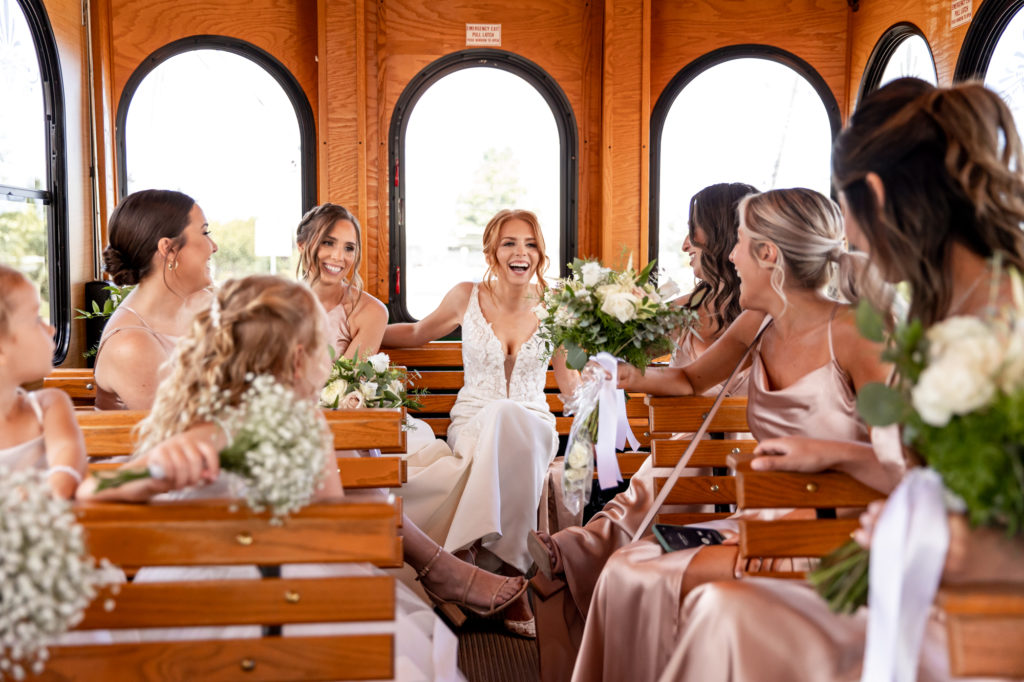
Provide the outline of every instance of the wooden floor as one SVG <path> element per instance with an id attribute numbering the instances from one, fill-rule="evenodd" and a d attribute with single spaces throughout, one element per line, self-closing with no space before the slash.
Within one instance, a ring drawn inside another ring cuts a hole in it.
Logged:
<path id="1" fill-rule="evenodd" d="M 507 633 L 500 619 L 487 620 L 471 619 L 456 632 L 459 639 L 459 667 L 470 682 L 537 682 L 539 678 L 538 654 L 536 641 L 518 637 Z"/>

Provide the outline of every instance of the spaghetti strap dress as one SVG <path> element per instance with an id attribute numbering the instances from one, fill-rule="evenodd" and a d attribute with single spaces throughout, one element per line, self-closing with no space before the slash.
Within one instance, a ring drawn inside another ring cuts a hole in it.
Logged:
<path id="1" fill-rule="evenodd" d="M 45 469 L 47 465 L 43 431 L 43 412 L 39 404 L 35 393 L 26 392 L 19 388 L 18 392 L 23 395 L 36 417 L 40 427 L 40 434 L 36 437 L 17 445 L 0 449 L 0 467 L 9 471 L 13 471 L 31 468 L 40 469 Z"/>
<path id="2" fill-rule="evenodd" d="M 141 330 L 150 334 L 158 343 L 165 353 L 163 361 L 169 358 L 177 342 L 178 337 L 159 332 L 152 328 L 138 312 L 123 304 L 117 309 L 128 311 L 138 319 L 140 324 L 122 326 L 103 334 L 97 349 L 95 367 L 99 366 L 103 348 L 108 340 L 124 330 Z M 124 410 L 128 409 L 124 402 L 116 392 L 105 388 L 96 381 L 96 389 L 95 410 Z"/>
<path id="3" fill-rule="evenodd" d="M 597 680 L 656 680 L 667 663 L 684 624 L 682 618 L 683 576 L 699 549 L 677 551 L 666 554 L 658 543 L 649 536 L 615 551 L 608 561 L 595 587 L 573 676 L 574 682 Z M 869 442 L 868 430 L 857 414 L 855 392 L 851 379 L 837 362 L 832 344 L 831 327 L 835 314 L 835 309 L 827 326 L 828 361 L 784 388 L 771 389 L 758 344 L 754 352 L 748 385 L 748 423 L 754 437 L 760 440 L 788 435 L 800 435 L 815 438 Z M 739 518 L 773 519 L 788 515 L 792 509 L 739 511 L 730 518 L 697 525 L 733 531 L 737 530 Z"/>

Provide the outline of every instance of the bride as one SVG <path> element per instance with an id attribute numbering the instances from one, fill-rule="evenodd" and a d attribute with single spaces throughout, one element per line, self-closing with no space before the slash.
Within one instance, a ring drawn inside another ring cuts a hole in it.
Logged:
<path id="1" fill-rule="evenodd" d="M 454 455 L 470 463 L 465 485 L 443 547 L 450 551 L 463 551 L 470 560 L 489 568 L 525 573 L 532 563 L 525 541 L 528 531 L 536 529 L 537 509 L 548 468 L 559 446 L 553 417 L 543 392 L 550 353 L 538 334 L 538 320 L 533 312 L 546 286 L 542 273 L 548 264 L 543 237 L 536 216 L 529 211 L 502 209 L 488 222 L 483 235 L 483 250 L 488 266 L 482 283 L 463 282 L 448 291 L 438 308 L 418 322 L 389 325 L 384 334 L 384 347 L 418 346 L 447 335 L 461 325 L 465 382 L 450 413 L 452 420 L 446 436 Z M 571 394 L 578 376 L 566 368 L 563 353 L 558 352 L 552 362 L 560 392 Z"/>

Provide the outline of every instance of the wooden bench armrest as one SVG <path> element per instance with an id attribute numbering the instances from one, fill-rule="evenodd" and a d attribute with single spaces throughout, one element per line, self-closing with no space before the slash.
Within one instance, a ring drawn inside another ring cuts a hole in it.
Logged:
<path id="1" fill-rule="evenodd" d="M 760 557 L 773 558 L 796 557 L 822 557 L 841 546 L 850 539 L 850 534 L 859 527 L 858 519 L 802 520 L 785 520 L 765 521 L 741 519 L 739 523 L 740 533 L 740 553 L 742 557 Z"/>
<path id="2" fill-rule="evenodd" d="M 714 398 L 702 396 L 648 396 L 644 399 L 649 409 L 650 430 L 652 434 L 667 434 L 696 432 L 714 403 Z M 749 432 L 746 417 L 747 401 L 745 397 L 725 398 L 709 427 L 708 432 Z"/>
<path id="3" fill-rule="evenodd" d="M 838 472 L 826 472 L 815 474 L 780 472 L 764 472 L 742 471 L 737 473 L 737 504 L 740 509 L 773 508 L 813 508 L 864 507 L 872 501 L 886 496 L 846 474 Z"/>

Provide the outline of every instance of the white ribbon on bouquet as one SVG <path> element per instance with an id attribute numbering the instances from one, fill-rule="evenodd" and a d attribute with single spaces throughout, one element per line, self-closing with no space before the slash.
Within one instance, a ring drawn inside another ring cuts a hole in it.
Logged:
<path id="1" fill-rule="evenodd" d="M 941 577 L 949 542 L 949 532 L 941 477 L 931 469 L 918 468 L 910 471 L 889 498 L 877 521 L 871 541 L 867 635 L 861 682 L 912 682 L 916 679 L 921 645 L 930 611 Z"/>
<path id="2" fill-rule="evenodd" d="M 611 377 L 602 379 L 599 395 L 598 439 L 595 445 L 595 456 L 599 485 L 604 489 L 615 486 L 623 480 L 621 474 L 615 452 L 624 448 L 628 440 L 633 452 L 638 450 L 640 443 L 633 433 L 627 419 L 624 390 L 617 388 L 617 368 L 619 359 L 607 352 L 601 352 L 589 358 L 600 365 Z M 573 431 L 583 420 L 576 420 L 573 426 Z"/>

